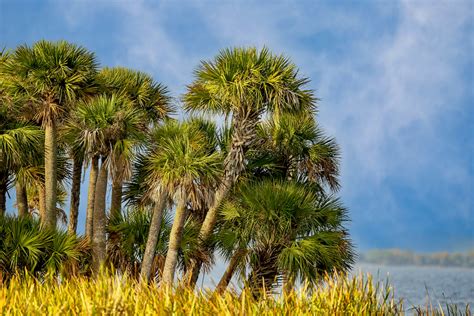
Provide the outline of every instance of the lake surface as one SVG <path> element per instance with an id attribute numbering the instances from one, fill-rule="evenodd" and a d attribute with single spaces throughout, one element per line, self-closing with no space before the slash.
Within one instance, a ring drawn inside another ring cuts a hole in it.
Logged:
<path id="1" fill-rule="evenodd" d="M 461 308 L 465 308 L 466 304 L 471 305 L 471 311 L 474 307 L 474 269 L 449 267 L 407 266 L 385 266 L 359 263 L 354 266 L 351 274 L 369 273 L 373 276 L 374 280 L 386 281 L 388 279 L 394 290 L 396 299 L 403 298 L 404 306 L 407 310 L 414 306 L 425 306 L 431 302 L 434 308 L 439 302 L 443 308 L 447 303 L 452 304 L 456 304 Z M 217 258 L 217 263 L 213 270 L 209 273 L 201 276 L 198 284 L 204 287 L 213 288 L 224 272 L 226 264 L 221 258 Z M 233 283 L 239 284 L 234 276 Z"/>
<path id="2" fill-rule="evenodd" d="M 444 307 L 446 303 L 455 304 L 464 309 L 467 303 L 473 308 L 474 306 L 474 269 L 449 267 L 402 266 L 382 266 L 370 264 L 358 264 L 353 269 L 352 273 L 357 274 L 361 272 L 366 273 L 371 273 L 375 279 L 384 280 L 388 278 L 394 289 L 396 298 L 403 298 L 405 308 L 409 308 L 414 305 L 419 306 L 419 305 L 426 306 L 428 302 L 432 302 L 433 306 L 437 306 L 439 302 Z"/>

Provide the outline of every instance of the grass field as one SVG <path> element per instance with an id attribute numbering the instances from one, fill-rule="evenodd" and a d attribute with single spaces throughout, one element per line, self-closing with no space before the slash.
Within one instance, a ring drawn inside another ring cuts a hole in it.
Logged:
<path id="1" fill-rule="evenodd" d="M 321 315 L 391 315 L 402 314 L 405 307 L 402 301 L 395 300 L 392 289 L 388 283 L 374 282 L 370 275 L 350 278 L 339 276 L 327 276 L 323 286 L 313 289 L 305 288 L 286 295 L 264 295 L 258 300 L 245 290 L 241 293 L 227 292 L 223 295 L 214 295 L 209 291 L 193 291 L 185 288 L 175 289 L 162 289 L 154 285 L 144 286 L 127 277 L 104 275 L 95 280 L 80 278 L 58 281 L 51 280 L 43 281 L 28 277 L 24 278 L 16 277 L 0 285 L 0 314 L 5 315 L 172 315 Z M 409 313 L 429 315 L 470 314 L 470 310 L 456 311 L 454 307 L 445 307 L 445 312 L 440 306 L 411 309 Z"/>

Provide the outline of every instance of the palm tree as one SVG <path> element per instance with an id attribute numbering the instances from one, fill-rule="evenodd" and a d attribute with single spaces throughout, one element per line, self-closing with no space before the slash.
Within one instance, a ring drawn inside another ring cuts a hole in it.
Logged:
<path id="1" fill-rule="evenodd" d="M 278 123 L 273 120 L 268 120 L 261 123 L 258 128 L 259 148 L 251 151 L 249 155 L 249 172 L 253 173 L 254 177 L 261 179 L 262 177 L 279 178 L 317 185 L 322 190 L 328 189 L 333 192 L 337 192 L 340 186 L 339 178 L 340 151 L 335 139 L 327 136 L 317 124 L 313 116 L 309 115 L 282 115 Z"/>
<path id="2" fill-rule="evenodd" d="M 170 98 L 167 89 L 162 85 L 154 81 L 152 77 L 145 73 L 121 67 L 103 68 L 98 75 L 97 79 L 102 91 L 108 95 L 114 94 L 119 95 L 129 101 L 132 107 L 141 111 L 146 114 L 144 117 L 149 124 L 153 125 L 166 118 L 174 111 L 170 104 Z M 111 216 L 114 217 L 121 213 L 123 181 L 129 178 L 131 174 L 131 166 L 129 157 L 120 157 L 116 162 L 112 172 Z"/>
<path id="3" fill-rule="evenodd" d="M 195 80 L 188 88 L 188 92 L 184 95 L 185 108 L 189 111 L 200 111 L 228 116 L 232 117 L 231 127 L 232 131 L 231 143 L 224 164 L 224 173 L 214 199 L 207 213 L 201 229 L 200 235 L 204 247 L 214 228 L 218 213 L 218 208 L 245 168 L 245 155 L 248 149 L 255 143 L 256 135 L 256 128 L 261 116 L 265 113 L 278 119 L 282 113 L 300 113 L 314 110 L 316 100 L 311 90 L 303 89 L 309 80 L 303 77 L 299 77 L 297 68 L 287 57 L 274 55 L 265 47 L 259 51 L 254 48 L 235 48 L 221 51 L 213 61 L 203 61 L 195 72 Z M 199 274 L 201 264 L 198 260 L 193 265 L 188 276 L 190 284 L 194 285 Z"/>
<path id="4" fill-rule="evenodd" d="M 307 185 L 294 182 L 275 180 L 266 180 L 241 185 L 234 196 L 223 204 L 222 212 L 223 218 L 223 229 L 227 232 L 225 240 L 229 245 L 229 238 L 234 238 L 237 246 L 228 268 L 217 288 L 218 292 L 225 289 L 239 263 L 249 265 L 251 271 L 248 275 L 246 283 L 256 295 L 264 285 L 271 289 L 278 280 L 284 279 L 291 286 L 298 279 L 303 282 L 317 283 L 324 272 L 329 272 L 334 269 L 345 271 L 349 269 L 353 259 L 352 246 L 343 224 L 347 219 L 347 212 L 338 199 L 320 194 Z"/>
<path id="5" fill-rule="evenodd" d="M 42 40 L 31 46 L 25 45 L 18 46 L 12 53 L 10 57 L 2 68 L 2 72 L 6 75 L 8 86 L 15 96 L 23 100 L 26 111 L 30 114 L 34 114 L 33 118 L 41 124 L 45 132 L 45 186 L 46 210 L 43 222 L 46 227 L 54 227 L 56 223 L 57 175 L 57 129 L 62 120 L 66 117 L 73 102 L 87 91 L 93 81 L 97 66 L 94 55 L 83 47 L 63 41 L 51 42 Z"/>
<path id="6" fill-rule="evenodd" d="M 119 97 L 102 95 L 93 99 L 80 103 L 72 115 L 69 124 L 73 128 L 81 131 L 80 135 L 77 140 L 79 146 L 84 146 L 88 157 L 92 159 L 93 169 L 97 168 L 97 178 L 94 193 L 94 204 L 92 226 L 93 269 L 96 274 L 106 259 L 106 214 L 105 210 L 108 175 L 118 155 L 131 155 L 134 147 L 143 138 L 144 120 L 142 112 L 132 107 L 127 100 Z"/>
<path id="7" fill-rule="evenodd" d="M 6 113 L 7 107 L 0 108 L 0 198 L 0 216 L 5 214 L 6 196 L 11 177 L 18 169 L 31 163 L 32 155 L 36 150 L 43 139 L 43 133 L 38 127 L 25 123 L 15 121 L 13 117 Z M 26 190 L 24 186 L 25 184 L 20 181 L 16 181 L 17 195 L 20 199 L 17 203 L 18 210 L 22 215 L 26 215 L 27 211 Z"/>
<path id="8" fill-rule="evenodd" d="M 170 234 L 168 250 L 163 270 L 162 283 L 166 285 L 172 284 L 178 260 L 178 253 L 180 249 L 189 204 L 196 204 L 201 201 L 200 197 L 206 194 L 206 188 L 213 185 L 220 175 L 220 169 L 221 163 L 220 154 L 214 150 L 215 146 L 210 140 L 207 133 L 201 129 L 200 121 L 193 121 L 181 123 L 170 121 L 164 126 L 155 131 L 157 146 L 147 157 L 146 169 L 148 173 L 145 181 L 153 191 L 163 194 L 165 192 L 173 196 L 176 202 L 175 216 Z M 149 279 L 149 258 L 144 259 L 142 278 Z M 149 232 L 154 232 L 155 228 L 151 227 Z M 148 238 L 153 238 L 152 233 Z"/>

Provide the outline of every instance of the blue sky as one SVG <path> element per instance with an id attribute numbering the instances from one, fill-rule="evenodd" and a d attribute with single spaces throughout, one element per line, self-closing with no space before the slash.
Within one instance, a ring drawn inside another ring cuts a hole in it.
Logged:
<path id="1" fill-rule="evenodd" d="M 321 100 L 318 117 L 320 124 L 339 141 L 342 149 L 342 199 L 350 210 L 352 221 L 350 226 L 353 239 L 360 249 L 396 247 L 420 251 L 459 250 L 474 248 L 474 154 L 473 59 L 474 54 L 473 1 L 465 1 L 270 1 L 48 1 L 0 0 L 0 45 L 8 48 L 42 39 L 54 40 L 65 39 L 85 46 L 96 53 L 103 66 L 121 65 L 146 71 L 168 86 L 176 98 L 192 80 L 192 71 L 201 59 L 211 59 L 221 48 L 232 46 L 267 46 L 275 52 L 286 54 L 296 62 L 302 74 L 312 78 L 310 85 Z M 85 187 L 82 193 L 81 222 L 84 216 Z"/>

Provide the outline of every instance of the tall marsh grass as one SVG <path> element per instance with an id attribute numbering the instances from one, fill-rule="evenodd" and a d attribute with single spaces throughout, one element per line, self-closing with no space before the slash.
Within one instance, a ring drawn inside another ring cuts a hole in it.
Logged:
<path id="1" fill-rule="evenodd" d="M 0 283 L 0 315 L 155 315 L 324 315 L 392 315 L 403 314 L 403 302 L 395 300 L 393 291 L 387 283 L 376 282 L 369 276 L 346 277 L 338 275 L 326 277 L 322 286 L 311 289 L 306 287 L 285 295 L 265 295 L 257 300 L 247 290 L 240 293 L 229 291 L 222 295 L 214 295 L 211 291 L 192 290 L 184 288 L 174 289 L 162 289 L 153 285 L 145 286 L 125 276 L 103 275 L 96 279 L 76 278 L 61 280 L 49 280 L 43 281 L 30 277 L 14 277 L 7 282 Z M 429 315 L 436 314 L 443 315 L 442 309 L 413 309 L 415 313 Z"/>

